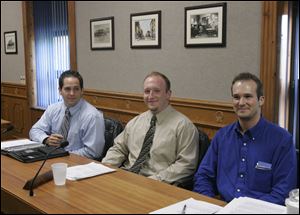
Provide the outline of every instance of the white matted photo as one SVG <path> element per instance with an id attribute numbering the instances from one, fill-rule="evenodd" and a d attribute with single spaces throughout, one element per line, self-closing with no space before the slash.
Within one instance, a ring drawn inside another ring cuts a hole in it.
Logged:
<path id="1" fill-rule="evenodd" d="M 161 11 L 151 11 L 153 12 L 148 12 L 131 14 L 130 17 L 131 18 L 130 23 L 131 30 L 130 34 L 131 48 L 161 48 Z"/>
<path id="2" fill-rule="evenodd" d="M 214 4 L 198 6 L 188 7 L 185 8 L 185 47 L 189 48 L 190 47 L 226 47 L 226 3 L 217 3 L 219 4 Z"/>
<path id="3" fill-rule="evenodd" d="M 104 18 L 90 19 L 90 40 L 91 50 L 113 50 L 114 48 L 114 17 L 108 17 Z"/>
<path id="4" fill-rule="evenodd" d="M 4 32 L 4 40 L 5 54 L 17 54 L 17 32 L 15 31 L 11 31 L 9 32 Z"/>

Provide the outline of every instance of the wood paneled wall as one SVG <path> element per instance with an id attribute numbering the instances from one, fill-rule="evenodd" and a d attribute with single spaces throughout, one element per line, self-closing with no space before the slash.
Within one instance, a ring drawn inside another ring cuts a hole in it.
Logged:
<path id="1" fill-rule="evenodd" d="M 200 128 L 207 133 L 210 138 L 214 136 L 217 130 L 232 122 L 236 119 L 230 103 L 226 103 L 206 101 L 187 99 L 173 98 L 170 103 L 178 110 L 190 118 L 196 126 Z M 12 122 L 16 128 L 14 134 L 14 135 L 22 137 L 28 137 L 28 132 L 31 127 L 40 117 L 43 113 L 43 110 L 33 109 L 29 107 L 29 103 L 27 98 L 27 94 L 25 85 L 8 83 L 1 83 L 1 117 Z M 84 98 L 100 110 L 102 110 L 105 116 L 112 117 L 119 120 L 125 124 L 131 119 L 137 115 L 147 110 L 141 94 L 135 94 L 111 92 L 107 92 L 92 90 L 84 90 Z"/>
<path id="2" fill-rule="evenodd" d="M 206 132 L 211 139 L 214 136 L 217 130 L 232 122 L 236 119 L 231 104 L 225 103 L 205 101 L 186 99 L 172 98 L 171 101 L 172 106 L 190 118 L 196 126 L 200 128 Z M 143 112 L 147 109 L 143 101 L 143 96 L 138 94 L 119 93 L 111 92 L 103 92 L 91 90 L 84 90 L 84 98 L 99 109 L 103 111 L 105 115 L 118 119 L 125 124 L 131 119 L 135 116 Z"/>
<path id="3" fill-rule="evenodd" d="M 5 140 L 8 135 L 12 138 L 27 137 L 31 123 L 29 108 L 27 99 L 26 86 L 21 84 L 1 83 L 1 118 L 11 121 L 14 127 L 12 131 L 7 134 L 3 135 Z"/>

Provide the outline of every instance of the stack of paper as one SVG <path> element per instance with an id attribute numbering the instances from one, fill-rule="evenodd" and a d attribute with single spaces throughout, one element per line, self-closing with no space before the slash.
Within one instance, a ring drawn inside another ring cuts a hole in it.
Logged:
<path id="1" fill-rule="evenodd" d="M 189 199 L 179 202 L 161 209 L 152 212 L 149 214 L 211 214 L 215 213 L 221 209 L 222 209 L 222 207 L 217 205 L 202 201 L 196 200 L 192 198 L 189 198 Z"/>
<path id="2" fill-rule="evenodd" d="M 240 197 L 234 199 L 224 207 L 224 208 L 217 212 L 219 214 L 281 214 L 286 213 L 286 207 L 268 202 L 260 200 L 247 197 Z"/>
<path id="3" fill-rule="evenodd" d="M 224 207 L 223 207 L 206 202 L 196 200 L 192 198 L 179 202 L 161 209 L 152 212 L 149 214 L 215 214 L 213 213 L 222 214 L 282 214 L 286 213 L 286 207 L 268 202 L 260 200 L 247 197 L 241 197 L 234 199 Z"/>
<path id="4" fill-rule="evenodd" d="M 69 167 L 67 169 L 67 174 L 66 178 L 69 180 L 77 180 L 95 176 L 111 172 L 116 171 L 115 169 L 109 168 L 101 164 L 93 162 L 90 163 L 85 165 L 80 165 Z"/>
<path id="5" fill-rule="evenodd" d="M 26 149 L 30 149 L 40 147 L 44 144 L 33 141 L 32 141 L 28 139 L 17 139 L 19 140 L 15 140 L 5 141 L 1 142 L 1 151 L 18 151 Z"/>

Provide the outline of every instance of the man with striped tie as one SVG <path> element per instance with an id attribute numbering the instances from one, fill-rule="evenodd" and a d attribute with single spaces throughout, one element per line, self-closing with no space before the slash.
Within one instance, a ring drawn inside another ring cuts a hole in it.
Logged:
<path id="1" fill-rule="evenodd" d="M 69 70 L 62 73 L 59 79 L 59 91 L 63 99 L 63 101 L 49 106 L 44 113 L 41 118 L 31 129 L 29 135 L 32 140 L 55 146 L 61 143 L 62 141 L 66 140 L 70 143 L 65 149 L 70 152 L 83 156 L 94 159 L 101 156 L 105 142 L 104 137 L 105 127 L 103 114 L 93 106 L 82 98 L 83 90 L 83 80 L 81 76 L 78 72 Z"/>
<path id="2" fill-rule="evenodd" d="M 197 168 L 199 149 L 198 136 L 198 131 L 192 122 L 185 116 L 173 108 L 169 103 L 171 95 L 170 82 L 166 76 L 158 72 L 151 72 L 144 80 L 144 101 L 149 110 L 137 116 L 128 122 L 123 132 L 115 138 L 113 146 L 108 151 L 102 162 L 123 168 L 131 172 L 146 176 L 150 178 L 172 184 L 174 183 L 179 184 L 183 180 L 191 176 Z"/>

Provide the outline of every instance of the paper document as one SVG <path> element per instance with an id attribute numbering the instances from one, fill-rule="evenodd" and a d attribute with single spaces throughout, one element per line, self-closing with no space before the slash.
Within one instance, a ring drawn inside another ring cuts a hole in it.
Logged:
<path id="1" fill-rule="evenodd" d="M 17 151 L 21 150 L 34 148 L 44 146 L 42 145 L 44 144 L 33 141 L 32 141 L 28 139 L 20 139 L 16 140 L 6 141 L 1 142 L 1 150 L 8 151 Z"/>
<path id="2" fill-rule="evenodd" d="M 210 214 L 215 213 L 221 209 L 222 209 L 222 207 L 214 204 L 202 201 L 196 200 L 192 198 L 188 199 L 174 204 L 152 212 L 149 214 Z"/>
<path id="3" fill-rule="evenodd" d="M 216 213 L 221 214 L 281 214 L 286 213 L 286 207 L 284 206 L 275 204 L 261 200 L 251 198 L 247 197 L 240 197 L 234 199 L 229 203 L 221 210 Z"/>
<path id="4" fill-rule="evenodd" d="M 110 168 L 98 163 L 92 162 L 91 163 L 84 165 L 80 165 L 69 167 L 67 169 L 67 174 L 66 178 L 69 180 L 77 180 L 95 176 L 115 171 L 117 170 Z"/>

